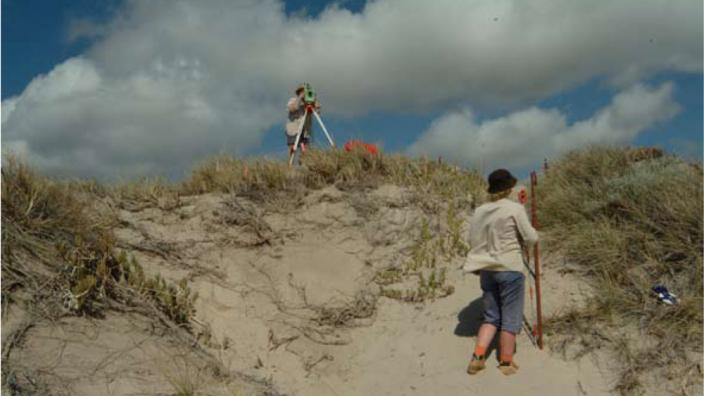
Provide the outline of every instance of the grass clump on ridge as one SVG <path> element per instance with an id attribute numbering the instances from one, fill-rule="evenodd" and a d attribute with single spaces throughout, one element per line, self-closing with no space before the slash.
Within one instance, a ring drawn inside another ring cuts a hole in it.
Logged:
<path id="1" fill-rule="evenodd" d="M 547 324 L 548 331 L 572 336 L 567 341 L 579 340 L 585 352 L 599 347 L 607 342 L 618 355 L 623 372 L 615 389 L 625 395 L 641 390 L 643 376 L 656 368 L 663 368 L 666 379 L 685 379 L 684 389 L 690 384 L 701 384 L 700 362 L 702 351 L 702 210 L 702 169 L 700 163 L 688 163 L 654 149 L 623 149 L 603 147 L 594 147 L 570 153 L 552 166 L 539 183 L 539 216 L 549 250 L 560 251 L 579 273 L 584 274 L 596 291 L 584 308 L 567 312 L 550 319 Z M 661 304 L 652 296 L 651 286 L 662 283 L 681 298 L 679 305 L 669 306 Z"/>
<path id="2" fill-rule="evenodd" d="M 332 184 L 343 190 L 371 188 L 387 183 L 409 188 L 415 192 L 416 202 L 426 211 L 438 214 L 448 200 L 455 202 L 463 209 L 484 200 L 485 181 L 477 172 L 460 169 L 445 163 L 423 159 L 413 159 L 400 155 L 371 154 L 361 149 L 348 152 L 341 150 L 313 150 L 308 151 L 303 160 L 304 166 L 289 170 L 287 162 L 280 160 L 262 160 L 246 161 L 224 156 L 219 156 L 207 161 L 192 171 L 191 176 L 176 188 L 181 195 L 215 192 L 234 193 L 266 198 L 279 194 L 300 193 L 302 188 L 318 189 Z"/>
<path id="3" fill-rule="evenodd" d="M 237 159 L 224 155 L 220 155 L 206 161 L 192 171 L 191 176 L 180 185 L 178 189 L 183 194 L 200 194 L 213 192 L 236 193 L 243 193 L 258 190 L 262 191 L 287 190 L 291 181 L 287 174 L 287 165 L 283 161 L 269 160 L 264 159 L 252 161 Z"/>

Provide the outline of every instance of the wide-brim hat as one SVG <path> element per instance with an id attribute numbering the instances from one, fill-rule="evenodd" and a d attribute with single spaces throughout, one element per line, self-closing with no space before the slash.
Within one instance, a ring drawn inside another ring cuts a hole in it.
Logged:
<path id="1" fill-rule="evenodd" d="M 517 180 L 508 170 L 504 169 L 498 169 L 489 174 L 488 180 L 489 184 L 488 193 L 493 194 L 498 193 L 512 188 L 517 184 Z"/>

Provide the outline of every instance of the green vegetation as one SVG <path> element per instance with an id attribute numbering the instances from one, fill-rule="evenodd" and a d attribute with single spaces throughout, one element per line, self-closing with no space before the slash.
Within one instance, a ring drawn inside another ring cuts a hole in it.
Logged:
<path id="1" fill-rule="evenodd" d="M 419 236 L 411 249 L 410 258 L 400 268 L 394 267 L 389 267 L 379 270 L 376 274 L 374 280 L 381 288 L 381 296 L 409 302 L 421 302 L 444 297 L 454 293 L 454 286 L 446 282 L 447 264 L 455 258 L 465 257 L 470 249 L 464 240 L 463 222 L 454 203 L 448 206 L 444 233 L 440 232 L 435 235 L 431 232 L 430 223 L 427 219 L 422 221 Z M 411 277 L 417 278 L 417 284 L 413 287 L 401 288 L 388 286 L 402 284 Z"/>
<path id="2" fill-rule="evenodd" d="M 563 346 L 578 341 L 582 354 L 608 343 L 615 350 L 622 365 L 622 376 L 615 388 L 623 394 L 630 394 L 641 390 L 643 376 L 658 368 L 666 368 L 666 378 L 685 378 L 686 383 L 701 381 L 701 373 L 695 369 L 700 362 L 702 351 L 702 244 L 702 165 L 688 163 L 654 149 L 633 150 L 601 147 L 594 148 L 570 153 L 551 167 L 539 185 L 540 201 L 539 216 L 549 250 L 560 252 L 593 286 L 595 294 L 584 308 L 569 311 L 550 319 L 546 326 L 548 331 L 559 335 Z M 651 286 L 662 283 L 681 297 L 680 304 L 672 306 L 661 305 L 652 295 Z"/>

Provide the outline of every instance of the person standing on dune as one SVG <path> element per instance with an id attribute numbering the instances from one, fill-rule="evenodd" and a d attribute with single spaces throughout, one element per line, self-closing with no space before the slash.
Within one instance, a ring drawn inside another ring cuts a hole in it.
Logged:
<path id="1" fill-rule="evenodd" d="M 289 99 L 287 104 L 288 114 L 288 120 L 286 124 L 286 133 L 287 143 L 289 150 L 289 159 L 294 153 L 294 147 L 297 135 L 300 129 L 301 123 L 304 123 L 302 133 L 299 142 L 302 157 L 310 143 L 311 135 L 312 117 L 306 115 L 306 103 L 304 102 L 305 84 L 300 84 L 295 91 L 295 96 Z M 316 111 L 320 111 L 320 104 L 316 99 L 314 106 Z"/>
<path id="2" fill-rule="evenodd" d="M 517 181 L 506 169 L 497 169 L 488 176 L 490 201 L 476 209 L 470 222 L 470 249 L 463 270 L 479 275 L 482 292 L 483 312 L 483 323 L 479 330 L 473 355 L 466 372 L 474 374 L 485 368 L 486 350 L 499 330 L 499 370 L 507 376 L 516 373 L 519 367 L 513 359 L 516 342 L 516 335 L 520 332 L 523 313 L 525 282 L 522 257 L 523 251 L 538 242 L 538 234 L 531 224 L 523 206 L 508 199 Z"/>

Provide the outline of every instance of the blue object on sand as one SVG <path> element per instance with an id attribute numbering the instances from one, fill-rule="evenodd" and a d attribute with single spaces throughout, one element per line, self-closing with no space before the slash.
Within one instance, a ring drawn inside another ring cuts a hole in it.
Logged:
<path id="1" fill-rule="evenodd" d="M 663 285 L 657 285 L 653 286 L 652 290 L 655 294 L 657 296 L 658 300 L 666 304 L 670 305 L 674 305 L 678 303 L 677 296 L 673 293 L 669 292 L 667 288 Z"/>

